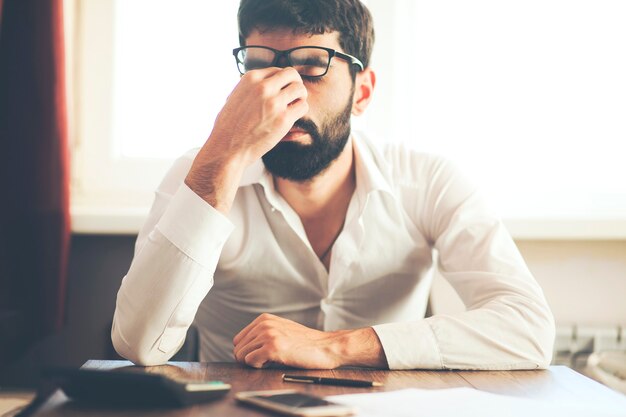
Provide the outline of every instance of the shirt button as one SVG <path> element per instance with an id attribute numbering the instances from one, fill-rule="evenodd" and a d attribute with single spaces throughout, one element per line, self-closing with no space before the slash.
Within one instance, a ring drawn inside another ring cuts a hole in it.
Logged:
<path id="1" fill-rule="evenodd" d="M 276 208 L 272 206 L 271 209 L 272 212 L 275 212 L 276 210 Z"/>

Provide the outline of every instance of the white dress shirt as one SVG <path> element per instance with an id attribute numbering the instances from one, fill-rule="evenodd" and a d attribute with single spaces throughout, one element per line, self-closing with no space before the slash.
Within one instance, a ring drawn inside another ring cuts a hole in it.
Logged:
<path id="1" fill-rule="evenodd" d="M 357 187 L 350 201 L 344 228 L 335 242 L 328 272 L 313 251 L 299 217 L 275 189 L 272 178 L 260 161 L 246 170 L 227 218 L 183 184 L 198 149 L 190 152 L 177 160 L 157 190 L 152 210 L 137 239 L 134 259 L 118 293 L 111 338 L 118 353 L 137 364 L 150 365 L 167 362 L 183 344 L 188 327 L 195 320 L 200 336 L 200 361 L 234 361 L 232 337 L 261 313 L 272 313 L 316 329 L 331 331 L 372 326 L 381 341 L 390 369 L 530 369 L 547 367 L 551 358 L 554 335 L 554 319 L 542 293 L 501 221 L 486 208 L 475 188 L 444 159 L 390 144 L 378 150 L 362 133 L 353 135 Z M 424 317 L 435 266 L 461 297 L 468 311 L 459 314 Z"/>

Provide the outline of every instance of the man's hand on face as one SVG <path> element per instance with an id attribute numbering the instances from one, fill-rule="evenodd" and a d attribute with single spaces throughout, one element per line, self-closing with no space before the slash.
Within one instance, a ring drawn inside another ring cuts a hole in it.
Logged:
<path id="1" fill-rule="evenodd" d="M 288 132 L 295 122 L 308 112 L 307 91 L 301 77 L 293 67 L 278 68 L 273 67 L 249 71 L 243 75 L 216 119 L 211 138 L 223 146 L 224 150 L 241 157 L 245 165 L 249 165 L 273 148 Z"/>
<path id="2" fill-rule="evenodd" d="M 295 122 L 308 112 L 307 90 L 298 72 L 293 67 L 279 68 L 272 67 L 250 71 L 245 74 L 228 98 L 224 106 L 218 115 L 211 135 L 197 155 L 187 176 L 185 182 L 194 192 L 222 212 L 228 212 L 244 169 L 257 160 L 274 147 L 288 132 Z"/>
<path id="3" fill-rule="evenodd" d="M 235 359 L 239 362 L 257 368 L 262 368 L 268 364 L 275 363 L 301 368 L 320 369 L 331 369 L 340 366 L 339 355 L 334 351 L 337 337 L 334 332 L 324 332 L 308 328 L 293 321 L 269 314 L 261 314 L 233 338 Z"/>

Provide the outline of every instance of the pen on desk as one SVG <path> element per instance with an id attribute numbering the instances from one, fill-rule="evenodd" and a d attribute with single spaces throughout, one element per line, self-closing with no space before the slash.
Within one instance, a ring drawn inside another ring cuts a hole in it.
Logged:
<path id="1" fill-rule="evenodd" d="M 283 374 L 283 381 L 287 382 L 308 383 L 315 384 L 332 385 L 358 387 L 379 387 L 384 385 L 379 382 L 362 380 L 358 380 L 335 378 L 330 378 L 314 376 L 288 375 Z"/>

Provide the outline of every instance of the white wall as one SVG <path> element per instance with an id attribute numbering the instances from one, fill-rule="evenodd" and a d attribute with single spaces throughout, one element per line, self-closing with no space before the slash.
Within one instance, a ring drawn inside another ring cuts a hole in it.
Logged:
<path id="1" fill-rule="evenodd" d="M 626 241 L 520 241 L 516 242 L 530 269 L 542 287 L 555 316 L 557 325 L 626 325 Z M 432 304 L 435 313 L 463 311 L 464 307 L 457 295 L 442 277 L 436 276 L 434 283 Z"/>

